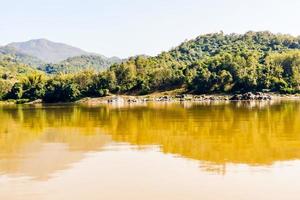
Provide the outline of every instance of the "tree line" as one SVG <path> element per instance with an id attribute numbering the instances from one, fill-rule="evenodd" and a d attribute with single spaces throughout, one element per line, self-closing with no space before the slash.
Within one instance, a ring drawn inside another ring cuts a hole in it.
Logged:
<path id="1" fill-rule="evenodd" d="M 107 70 L 101 72 L 90 70 L 85 70 L 74 73 L 66 73 L 48 74 L 35 69 L 14 72 L 1 70 L 1 66 L 6 69 L 0 58 L 0 99 L 6 99 L 31 100 L 42 99 L 46 102 L 57 102 L 74 101 L 83 97 L 99 97 L 108 95 L 109 93 L 142 95 L 154 92 L 183 88 L 189 93 L 201 94 L 206 93 L 239 93 L 251 91 L 265 91 L 285 93 L 300 93 L 300 38 L 288 35 L 274 34 L 267 32 L 249 32 L 242 35 L 234 34 L 228 35 L 221 33 L 202 35 L 193 40 L 187 41 L 167 52 L 162 53 L 155 57 L 141 56 L 132 57 L 123 62 L 111 65 Z M 11 66 L 17 66 L 21 64 L 15 63 Z"/>

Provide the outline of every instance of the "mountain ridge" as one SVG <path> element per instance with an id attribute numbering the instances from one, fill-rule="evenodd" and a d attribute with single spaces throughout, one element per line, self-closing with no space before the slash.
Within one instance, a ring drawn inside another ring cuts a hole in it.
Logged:
<path id="1" fill-rule="evenodd" d="M 105 70 L 112 64 L 121 62 L 121 59 L 117 57 L 107 57 L 103 55 L 95 53 L 88 52 L 76 47 L 63 43 L 57 42 L 53 42 L 44 38 L 39 39 L 34 39 L 23 42 L 13 42 L 8 44 L 4 46 L 0 46 L 0 57 L 8 56 L 15 60 L 15 62 L 23 63 L 48 73 L 60 72 L 64 72 L 69 73 L 79 71 L 86 69 L 93 69 L 97 71 Z"/>
<path id="2" fill-rule="evenodd" d="M 50 40 L 42 38 L 43 39 L 34 39 L 23 42 L 14 42 L 10 43 L 3 47 L 8 47 L 13 48 L 17 51 L 21 53 L 36 57 L 41 60 L 47 63 L 56 63 L 64 60 L 70 57 L 74 57 L 75 56 L 91 54 L 91 53 L 85 51 L 79 48 L 63 43 L 50 41 Z"/>

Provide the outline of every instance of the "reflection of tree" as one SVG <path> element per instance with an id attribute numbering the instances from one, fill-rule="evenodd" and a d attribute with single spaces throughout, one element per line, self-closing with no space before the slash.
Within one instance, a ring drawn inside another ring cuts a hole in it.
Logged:
<path id="1" fill-rule="evenodd" d="M 11 107 L 4 109 L 0 109 L 1 122 L 0 129 L 0 172 L 12 174 L 19 174 L 33 177 L 37 179 L 48 179 L 50 175 L 58 170 L 62 170 L 68 168 L 73 163 L 80 161 L 85 157 L 85 153 L 91 151 L 99 151 L 104 145 L 110 141 L 110 136 L 101 134 L 100 128 L 95 128 L 88 123 L 82 124 L 68 124 L 67 122 L 73 123 L 75 115 L 74 108 L 53 108 L 50 113 L 48 108 L 38 108 L 32 109 L 29 107 Z"/>
<path id="2" fill-rule="evenodd" d="M 201 166 L 209 171 L 218 171 L 223 174 L 227 163 L 237 163 L 253 165 L 269 165 L 276 161 L 300 159 L 300 104 L 295 102 L 270 105 L 253 104 L 218 104 L 209 106 L 200 104 L 187 105 L 171 104 L 154 104 L 147 106 L 136 106 L 115 108 L 108 106 L 92 107 L 64 105 L 31 107 L 29 106 L 0 108 L 1 123 L 0 128 L 0 159 L 7 164 L 9 160 L 15 160 L 15 164 L 21 161 L 15 158 L 20 155 L 38 152 L 47 152 L 42 145 L 49 144 L 60 144 L 64 146 L 64 152 L 81 154 L 85 152 L 98 150 L 112 138 L 116 142 L 126 142 L 142 147 L 146 145 L 159 145 L 164 153 L 172 153 L 187 158 L 203 161 Z M 77 158 L 82 160 L 82 155 Z M 9 168 L 13 169 L 13 163 Z"/>
<path id="3" fill-rule="evenodd" d="M 185 157 L 209 162 L 218 164 L 229 163 L 243 163 L 252 165 L 267 164 L 271 164 L 276 161 L 296 159 L 300 157 L 300 125 L 298 122 L 300 118 L 299 108 L 299 103 L 284 103 L 260 108 L 260 105 L 255 106 L 241 105 L 237 108 L 235 104 L 211 106 L 206 106 L 196 105 L 188 109 L 174 106 L 161 109 L 153 107 L 147 108 L 125 109 L 121 112 L 116 111 L 112 111 L 110 120 L 105 124 L 104 128 L 105 132 L 112 134 L 113 140 L 140 145 L 156 144 L 161 146 L 163 152 L 178 154 Z"/>

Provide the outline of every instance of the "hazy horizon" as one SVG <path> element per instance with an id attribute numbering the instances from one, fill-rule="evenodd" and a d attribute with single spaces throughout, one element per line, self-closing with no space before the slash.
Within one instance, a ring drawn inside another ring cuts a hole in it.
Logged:
<path id="1" fill-rule="evenodd" d="M 176 46 L 187 39 L 191 39 L 203 34 L 223 31 L 225 33 L 244 33 L 248 31 L 268 31 L 285 34 L 300 35 L 299 8 L 300 2 L 295 0 L 288 0 L 284 2 L 277 0 L 258 0 L 241 2 L 237 0 L 226 0 L 221 2 L 217 0 L 207 1 L 188 0 L 184 1 L 176 0 L 167 0 L 161 1 L 157 0 L 147 1 L 121 0 L 110 1 L 106 0 L 87 0 L 83 3 L 77 0 L 73 1 L 46 0 L 42 2 L 34 0 L 19 2 L 13 0 L 8 2 L 3 2 L 3 8 L 15 8 L 13 9 L 4 9 L 0 14 L 1 19 L 0 26 L 1 35 L 0 45 L 5 45 L 12 42 L 21 42 L 35 39 L 44 38 L 55 42 L 68 44 L 86 51 L 102 54 L 106 56 L 117 56 L 123 58 L 140 54 L 155 55 L 162 51 L 166 51 Z"/>

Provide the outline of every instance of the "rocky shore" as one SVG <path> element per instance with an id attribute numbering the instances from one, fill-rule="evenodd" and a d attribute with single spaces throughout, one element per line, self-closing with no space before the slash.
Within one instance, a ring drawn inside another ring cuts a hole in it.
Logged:
<path id="1" fill-rule="evenodd" d="M 79 100 L 77 103 L 100 104 L 106 103 L 113 104 L 120 104 L 124 103 L 133 104 L 137 103 L 156 102 L 206 102 L 229 101 L 260 101 L 283 100 L 300 100 L 300 95 L 285 95 L 275 94 L 263 93 L 259 92 L 255 93 L 248 92 L 243 94 L 225 95 L 197 95 L 185 94 L 167 95 L 161 94 L 157 95 L 139 96 L 115 95 L 105 97 L 97 98 L 87 98 Z"/>
<path id="2" fill-rule="evenodd" d="M 134 104 L 150 102 L 166 102 L 164 103 L 171 102 L 169 103 L 176 102 L 219 102 L 242 101 L 262 101 L 285 100 L 300 100 L 300 94 L 291 95 L 289 94 L 283 95 L 285 94 L 265 93 L 259 92 L 255 93 L 249 92 L 242 94 L 232 94 L 234 95 L 223 94 L 199 95 L 187 94 L 161 93 L 142 96 L 117 95 L 110 95 L 105 97 L 93 98 L 84 98 L 77 101 L 74 103 L 95 105 L 100 104 Z M 39 99 L 31 102 L 25 101 L 27 102 L 19 101 L 0 101 L 0 105 L 15 104 L 43 104 L 42 100 Z"/>
<path id="3" fill-rule="evenodd" d="M 236 94 L 232 96 L 229 100 L 234 101 L 243 101 L 260 100 L 272 100 L 272 95 L 259 92 L 255 93 L 247 92 L 249 93 L 241 94 Z"/>

